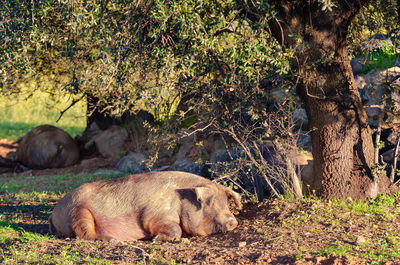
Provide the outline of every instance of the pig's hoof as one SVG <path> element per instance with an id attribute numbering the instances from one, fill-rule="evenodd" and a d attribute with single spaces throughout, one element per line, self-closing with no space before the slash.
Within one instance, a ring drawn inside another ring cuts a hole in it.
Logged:
<path id="1" fill-rule="evenodd" d="M 109 240 L 109 242 L 115 244 L 121 242 L 118 240 L 113 238 Z"/>
<path id="2" fill-rule="evenodd" d="M 170 224 L 166 224 L 161 226 L 161 229 L 158 229 L 158 230 L 155 237 L 154 236 L 153 241 L 173 241 L 180 240 L 180 239 L 182 235 L 182 231 L 179 225 L 175 224 L 176 223 L 172 223 Z"/>
<path id="3" fill-rule="evenodd" d="M 153 237 L 152 241 L 153 243 L 161 241 L 160 240 L 158 235 L 154 236 L 156 237 Z"/>
<path id="4" fill-rule="evenodd" d="M 99 236 L 95 239 L 97 240 L 107 242 L 113 243 L 117 243 L 120 241 L 112 237 L 106 236 Z"/>
<path id="5" fill-rule="evenodd" d="M 182 238 L 175 238 L 171 240 L 173 244 L 174 243 L 178 243 L 182 242 Z"/>
<path id="6" fill-rule="evenodd" d="M 159 234 L 155 236 L 152 240 L 153 242 L 168 241 L 175 242 L 179 242 L 181 241 L 181 237 L 172 237 L 168 235 L 164 234 Z"/>

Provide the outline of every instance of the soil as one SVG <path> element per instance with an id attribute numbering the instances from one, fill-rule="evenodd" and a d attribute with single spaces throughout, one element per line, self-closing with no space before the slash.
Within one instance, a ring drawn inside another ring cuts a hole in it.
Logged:
<path id="1" fill-rule="evenodd" d="M 61 249 L 68 249 L 81 255 L 95 257 L 106 260 L 113 264 L 166 264 L 172 264 L 171 259 L 177 263 L 190 264 L 360 264 L 366 264 L 372 261 L 367 258 L 361 258 L 359 254 L 339 256 L 338 254 L 320 251 L 337 242 L 354 246 L 358 238 L 371 232 L 372 228 L 366 222 L 351 223 L 357 218 L 364 220 L 362 216 L 354 216 L 354 212 L 344 213 L 339 217 L 331 215 L 335 218 L 342 220 L 339 225 L 333 220 L 315 221 L 311 219 L 301 220 L 305 216 L 310 216 L 324 205 L 318 201 L 309 201 L 301 203 L 293 201 L 273 199 L 257 203 L 245 202 L 243 209 L 235 212 L 240 225 L 235 230 L 226 234 L 217 234 L 206 237 L 196 237 L 184 238 L 178 242 L 157 242 L 147 241 L 125 242 L 84 242 L 74 239 L 53 239 L 41 242 L 35 251 L 40 254 L 53 253 L 59 253 Z M 26 231 L 42 234 L 49 234 L 47 220 L 49 214 L 56 203 L 57 198 L 48 198 L 48 203 L 43 204 L 41 199 L 26 202 L 6 193 L 0 194 L 0 208 L 5 216 L 20 213 L 24 215 L 23 222 L 17 224 Z M 49 175 L 62 172 L 80 173 L 93 172 L 103 168 L 110 168 L 106 161 L 99 158 L 95 158 L 73 167 L 61 169 L 27 171 L 19 174 L 40 175 Z M 0 140 L 0 156 L 5 157 L 11 157 L 17 145 L 5 140 Z M 0 248 L 4 247 L 6 255 L 9 249 L 22 248 L 23 242 L 15 241 L 12 248 L 7 247 L 0 242 Z M 377 262 L 383 264 L 400 264 L 392 259 L 387 261 Z M 356 241 L 346 241 L 344 235 L 350 234 Z M 395 221 L 399 221 L 398 216 Z"/>

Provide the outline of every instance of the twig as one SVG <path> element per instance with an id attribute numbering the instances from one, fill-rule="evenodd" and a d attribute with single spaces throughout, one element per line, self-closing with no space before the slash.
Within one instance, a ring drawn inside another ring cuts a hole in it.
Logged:
<path id="1" fill-rule="evenodd" d="M 379 143 L 381 139 L 382 126 L 383 118 L 383 111 L 381 107 L 382 106 L 379 106 L 380 112 L 379 110 L 378 122 L 378 126 L 376 134 L 375 143 L 374 158 L 374 162 L 377 166 L 379 163 Z"/>
<path id="2" fill-rule="evenodd" d="M 393 83 L 398 79 L 400 78 L 400 75 L 395 75 L 397 76 L 394 76 L 390 79 L 391 80 L 383 84 L 389 86 Z"/>
<path id="3" fill-rule="evenodd" d="M 231 127 L 230 130 L 225 130 L 226 132 L 230 134 L 233 139 L 241 146 L 243 150 L 252 162 L 256 167 L 260 168 L 260 164 L 259 164 L 251 153 L 247 146 L 244 145 L 242 141 L 238 138 L 236 134 Z M 276 197 L 279 197 L 279 193 L 266 175 L 263 172 L 263 176 L 266 181 Z"/>
<path id="4" fill-rule="evenodd" d="M 285 153 L 286 153 L 283 147 L 279 144 L 275 144 L 276 147 L 282 158 L 286 163 L 288 179 L 292 179 L 292 186 L 293 192 L 296 198 L 303 198 L 302 186 L 301 179 L 294 169 L 292 161 L 289 158 Z"/>
<path id="5" fill-rule="evenodd" d="M 182 133 L 185 134 L 181 137 L 188 137 L 198 132 L 200 132 L 204 131 L 208 128 L 214 124 L 215 118 L 214 118 L 209 122 L 210 123 L 202 128 L 199 128 L 189 133 L 185 132 Z"/>
<path id="6" fill-rule="evenodd" d="M 264 241 L 264 243 L 273 241 L 282 237 L 283 237 L 283 235 L 279 235 L 281 236 L 278 236 L 274 238 Z"/>
<path id="7" fill-rule="evenodd" d="M 83 96 L 81 97 L 80 98 L 76 100 L 75 98 L 72 102 L 67 108 L 60 112 L 60 115 L 56 121 L 57 122 L 61 119 L 65 112 L 67 111 L 73 106 L 85 97 L 85 95 L 81 95 Z"/>
<path id="8" fill-rule="evenodd" d="M 230 20 L 227 26 L 226 24 L 226 26 L 222 28 L 217 30 L 217 32 L 223 32 L 225 30 L 229 29 L 230 25 L 234 22 L 233 21 L 238 17 L 239 13 L 240 15 L 243 9 L 239 9 L 241 10 L 238 10 L 237 14 L 231 19 L 231 22 Z"/>
<path id="9" fill-rule="evenodd" d="M 143 258 L 142 259 L 144 263 L 145 265 L 146 263 L 146 258 L 150 256 L 145 250 L 139 247 L 135 246 L 132 247 L 139 250 L 143 253 L 142 254 Z"/>
<path id="10" fill-rule="evenodd" d="M 394 183 L 395 171 L 396 171 L 398 154 L 399 153 L 400 139 L 400 129 L 398 129 L 398 134 L 396 140 L 396 145 L 394 151 L 394 155 L 392 169 L 390 177 L 390 180 L 393 184 Z"/>

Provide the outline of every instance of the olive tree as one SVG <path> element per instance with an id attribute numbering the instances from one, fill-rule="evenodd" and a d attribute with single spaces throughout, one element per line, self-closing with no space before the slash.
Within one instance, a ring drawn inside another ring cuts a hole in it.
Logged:
<path id="1" fill-rule="evenodd" d="M 281 95 L 296 88 L 310 119 L 314 161 L 315 186 L 321 196 L 344 198 L 348 196 L 358 198 L 375 197 L 378 191 L 385 192 L 389 185 L 387 178 L 374 172 L 371 132 L 351 71 L 346 43 L 350 24 L 363 7 L 372 2 L 367 0 L 349 1 L 344 0 L 242 1 L 224 0 L 202 1 L 198 0 L 178 1 L 166 0 L 128 1 L 65 1 L 39 0 L 35 1 L 5 0 L 0 9 L 0 38 L 4 41 L 0 44 L 1 92 L 11 96 L 15 91 L 15 83 L 43 75 L 54 76 L 56 87 L 79 98 L 86 97 L 90 106 L 88 115 L 118 117 L 129 111 L 148 110 L 160 121 L 179 121 L 175 127 L 206 126 L 217 121 L 219 128 L 245 128 L 243 121 L 257 128 L 257 137 L 271 137 L 275 130 L 259 132 L 268 111 L 274 111 L 272 96 L 274 88 L 281 87 Z M 234 133 L 241 140 L 246 133 L 242 130 Z"/>

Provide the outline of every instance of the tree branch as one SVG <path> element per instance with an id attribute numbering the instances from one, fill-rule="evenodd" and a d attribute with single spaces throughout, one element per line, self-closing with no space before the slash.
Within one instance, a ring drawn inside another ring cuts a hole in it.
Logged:
<path id="1" fill-rule="evenodd" d="M 57 122 L 61 119 L 65 112 L 66 112 L 73 106 L 85 97 L 85 95 L 83 95 L 83 96 L 76 100 L 76 99 L 72 101 L 72 102 L 67 108 L 60 112 L 60 115 L 56 121 Z"/>

